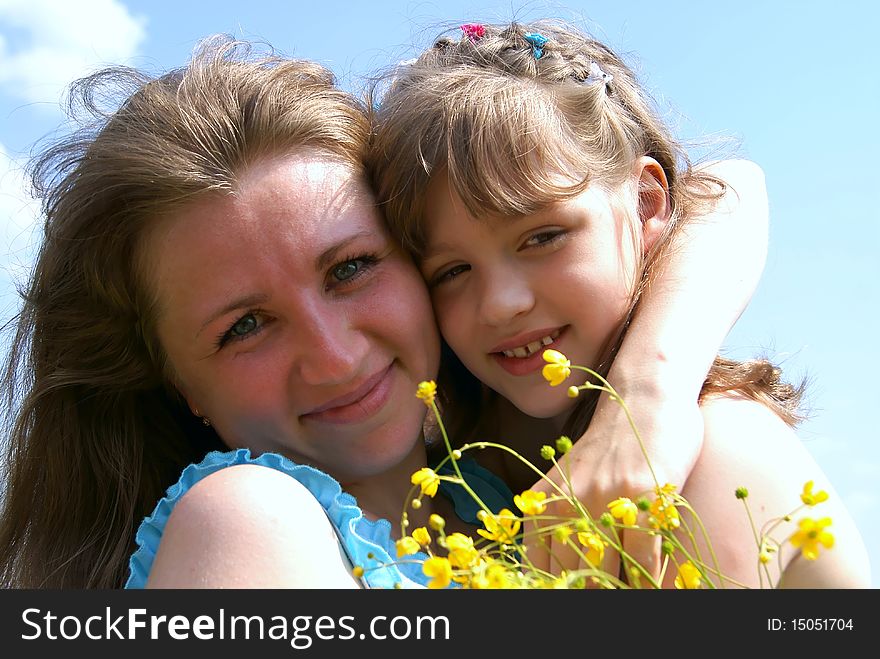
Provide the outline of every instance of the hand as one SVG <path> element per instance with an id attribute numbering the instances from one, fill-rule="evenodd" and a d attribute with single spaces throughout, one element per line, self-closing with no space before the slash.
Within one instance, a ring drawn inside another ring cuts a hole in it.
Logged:
<path id="1" fill-rule="evenodd" d="M 703 421 L 697 403 L 632 390 L 629 395 L 619 392 L 625 401 L 648 453 L 649 465 L 623 409 L 606 394 L 602 395 L 588 430 L 546 475 L 559 486 L 566 482 L 560 469 L 569 476 L 574 495 L 587 509 L 594 520 L 608 510 L 607 504 L 621 496 L 635 501 L 643 495 L 652 500 L 655 488 L 671 482 L 680 492 L 702 449 Z M 662 564 L 659 538 L 639 529 L 621 532 L 623 551 L 650 574 L 655 583 L 659 582 Z M 549 547 L 535 546 L 529 547 L 529 556 L 536 564 L 557 574 L 561 567 L 576 569 L 577 556 L 550 535 L 542 539 Z M 618 575 L 621 557 L 609 548 L 606 552 L 602 569 L 612 575 Z M 561 501 L 548 505 L 546 515 L 571 516 L 575 514 L 568 502 Z M 556 493 L 552 486 L 542 479 L 530 489 L 546 492 L 549 497 Z M 641 512 L 637 524 L 647 530 L 647 515 Z M 633 579 L 621 576 L 630 586 Z M 649 583 L 643 578 L 642 587 Z"/>

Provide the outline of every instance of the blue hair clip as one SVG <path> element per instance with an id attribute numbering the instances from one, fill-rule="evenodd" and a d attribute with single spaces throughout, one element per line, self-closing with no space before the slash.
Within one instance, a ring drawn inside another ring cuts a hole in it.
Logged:
<path id="1" fill-rule="evenodd" d="M 543 48 L 549 39 L 539 33 L 533 33 L 532 32 L 524 34 L 524 38 L 532 47 L 533 54 L 536 60 L 541 58 L 543 54 Z"/>

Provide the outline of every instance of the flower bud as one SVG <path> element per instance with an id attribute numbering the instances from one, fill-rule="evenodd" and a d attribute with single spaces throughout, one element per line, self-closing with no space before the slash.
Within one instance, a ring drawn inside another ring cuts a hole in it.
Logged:
<path id="1" fill-rule="evenodd" d="M 570 438 L 564 435 L 559 437 L 556 441 L 556 448 L 561 454 L 565 454 L 570 450 L 572 446 L 572 442 Z"/>

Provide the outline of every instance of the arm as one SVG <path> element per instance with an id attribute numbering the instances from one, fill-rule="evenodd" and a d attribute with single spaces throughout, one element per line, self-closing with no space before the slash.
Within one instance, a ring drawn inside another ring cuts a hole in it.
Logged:
<path id="1" fill-rule="evenodd" d="M 724 339 L 750 300 L 762 273 L 766 257 L 768 212 L 763 173 L 755 163 L 740 160 L 716 162 L 706 169 L 731 185 L 710 215 L 692 220 L 676 237 L 662 271 L 645 292 L 607 379 L 623 398 L 632 413 L 660 485 L 668 482 L 683 486 L 701 448 L 703 424 L 696 401 L 709 368 Z M 634 498 L 655 487 L 654 479 L 621 408 L 603 395 L 588 429 L 565 457 L 577 497 L 598 517 L 608 502 L 622 495 Z M 642 533 L 624 537 L 624 549 L 644 566 L 655 571 L 659 564 L 659 544 Z M 547 474 L 557 482 L 561 482 L 558 471 Z M 534 489 L 547 490 L 545 483 L 538 483 Z"/>
<path id="2" fill-rule="evenodd" d="M 299 482 L 273 469 L 255 465 L 240 465 L 221 470 L 198 482 L 176 505 L 168 521 L 149 576 L 148 588 L 356 588 L 357 584 L 327 516 L 314 496 Z"/>

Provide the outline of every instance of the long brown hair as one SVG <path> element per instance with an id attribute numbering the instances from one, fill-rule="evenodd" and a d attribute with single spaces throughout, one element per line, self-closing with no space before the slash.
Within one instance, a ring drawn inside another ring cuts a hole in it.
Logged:
<path id="1" fill-rule="evenodd" d="M 237 175 L 254 160 L 309 147 L 339 158 L 361 171 L 370 128 L 364 106 L 336 87 L 333 75 L 319 64 L 286 58 L 219 35 L 200 44 L 188 65 L 155 78 L 130 68 L 109 68 L 72 85 L 69 104 L 72 114 L 89 118 L 79 131 L 49 146 L 31 162 L 32 179 L 45 216 L 44 237 L 23 299 L 3 377 L 3 408 L 9 430 L 4 457 L 6 486 L 0 525 L 0 585 L 7 587 L 111 588 L 123 585 L 136 529 L 186 464 L 223 444 L 191 414 L 169 383 L 171 376 L 153 327 L 152 304 L 137 267 L 138 241 L 154 220 L 205 194 L 222 194 L 232 189 Z"/>
<path id="2" fill-rule="evenodd" d="M 671 238 L 681 225 L 711 208 L 727 190 L 724 182 L 694 168 L 685 149 L 678 143 L 629 66 L 611 49 L 572 26 L 555 20 L 527 24 L 487 25 L 455 35 L 443 35 L 415 60 L 398 66 L 374 85 L 370 106 L 375 124 L 369 164 L 374 186 L 393 233 L 418 258 L 426 242 L 424 206 L 428 184 L 441 171 L 474 218 L 533 214 L 554 202 L 573 198 L 594 182 L 612 188 L 626 180 L 637 157 L 650 156 L 662 166 L 668 182 L 669 216 L 665 231 L 642 261 L 641 278 L 634 287 L 628 320 L 638 309 L 638 300 L 670 248 Z M 765 360 L 741 362 L 717 358 L 708 376 L 701 395 L 734 390 L 768 405 L 789 423 L 796 423 L 801 389 L 782 382 L 779 369 Z M 492 394 L 480 385 L 446 345 L 439 379 L 447 424 L 461 437 L 472 435 Z M 582 435 L 596 405 L 596 395 L 582 396 L 565 429 L 572 436 Z M 606 375 L 627 328 L 629 319 L 606 346 L 595 369 Z M 546 37 L 538 58 L 533 34 Z"/>

